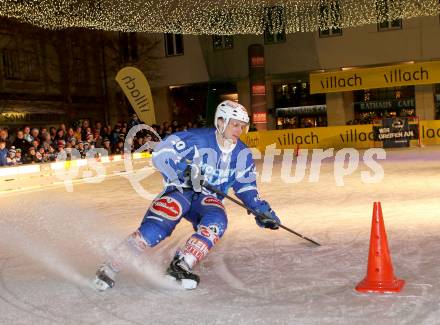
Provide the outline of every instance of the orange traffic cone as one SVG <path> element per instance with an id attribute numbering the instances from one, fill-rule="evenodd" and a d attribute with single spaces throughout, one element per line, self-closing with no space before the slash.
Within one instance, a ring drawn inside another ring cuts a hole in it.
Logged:
<path id="1" fill-rule="evenodd" d="M 388 292 L 400 292 L 406 281 L 395 278 L 386 236 L 381 206 L 380 202 L 374 202 L 370 243 L 367 273 L 366 277 L 356 286 L 356 290 L 362 292 L 377 292 L 381 293 Z"/>

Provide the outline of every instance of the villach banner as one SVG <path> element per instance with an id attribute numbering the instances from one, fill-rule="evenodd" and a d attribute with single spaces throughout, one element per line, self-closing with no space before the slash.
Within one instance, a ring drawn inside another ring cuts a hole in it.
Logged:
<path id="1" fill-rule="evenodd" d="M 123 67 L 116 75 L 116 80 L 124 92 L 140 120 L 149 125 L 155 124 L 155 114 L 152 96 L 149 84 L 144 74 L 138 69 L 134 67 Z"/>
<path id="2" fill-rule="evenodd" d="M 382 141 L 374 141 L 373 125 L 352 125 L 348 126 L 326 127 L 313 128 L 292 129 L 252 132 L 242 136 L 240 139 L 250 147 L 256 148 L 263 152 L 267 146 L 275 144 L 277 149 L 295 149 L 299 147 L 300 149 L 327 148 L 352 148 L 365 149 L 375 147 L 382 147 Z M 440 120 L 420 121 L 420 131 L 422 143 L 426 145 L 436 144 L 440 144 Z M 413 143 L 416 144 L 418 140 L 415 139 Z"/>
<path id="3" fill-rule="evenodd" d="M 440 61 L 434 61 L 421 63 L 396 65 L 372 68 L 356 69 L 352 69 L 348 70 L 322 73 L 310 73 L 310 91 L 312 94 L 319 93 L 326 93 L 348 91 L 376 88 L 382 88 L 400 86 L 440 83 Z"/>

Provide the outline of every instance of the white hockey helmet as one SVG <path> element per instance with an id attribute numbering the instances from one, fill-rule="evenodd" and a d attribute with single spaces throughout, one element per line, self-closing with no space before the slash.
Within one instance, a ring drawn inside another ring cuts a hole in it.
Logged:
<path id="1" fill-rule="evenodd" d="M 235 119 L 243 122 L 249 124 L 249 117 L 247 112 L 244 106 L 236 102 L 229 100 L 225 100 L 218 105 L 216 111 L 215 116 L 215 120 L 214 122 L 217 130 L 222 134 L 225 130 L 230 120 L 231 119 Z M 221 130 L 218 124 L 218 119 L 221 118 L 225 121 Z"/>

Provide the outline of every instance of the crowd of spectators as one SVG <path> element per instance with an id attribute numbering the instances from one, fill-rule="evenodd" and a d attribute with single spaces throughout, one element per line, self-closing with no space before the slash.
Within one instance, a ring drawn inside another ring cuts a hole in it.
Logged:
<path id="1" fill-rule="evenodd" d="M 54 127 L 32 127 L 28 125 L 14 130 L 7 128 L 0 128 L 0 166 L 13 166 L 23 164 L 41 163 L 55 161 L 62 155 L 64 159 L 71 159 L 73 151 L 76 153 L 75 158 L 84 158 L 98 155 L 105 150 L 108 155 L 118 155 L 124 153 L 124 145 L 127 134 L 133 126 L 141 123 L 134 113 L 130 121 L 117 123 L 112 127 L 97 120 L 92 127 L 89 120 L 85 119 L 80 123 L 67 126 L 61 123 L 58 128 Z M 131 145 L 131 153 L 144 146 L 145 151 L 151 151 L 155 142 L 159 141 L 153 132 L 142 130 L 136 134 Z M 171 123 L 165 122 L 161 125 L 152 125 L 153 129 L 163 138 L 174 132 L 180 131 L 199 126 L 190 122 L 185 125 L 180 125 L 176 120 Z M 100 150 L 93 150 L 100 147 Z"/>

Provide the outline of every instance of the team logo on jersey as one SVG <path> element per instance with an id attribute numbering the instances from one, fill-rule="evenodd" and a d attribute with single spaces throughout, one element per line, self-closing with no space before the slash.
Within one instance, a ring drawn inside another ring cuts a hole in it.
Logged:
<path id="1" fill-rule="evenodd" d="M 154 201 L 151 207 L 151 211 L 165 218 L 173 221 L 178 220 L 182 213 L 182 208 L 179 202 L 175 199 L 171 197 L 167 196 L 164 196 Z"/>
<path id="2" fill-rule="evenodd" d="M 219 199 L 212 197 L 206 197 L 201 201 L 202 205 L 209 206 L 215 206 L 219 208 L 224 209 L 224 207 L 222 203 Z"/>

